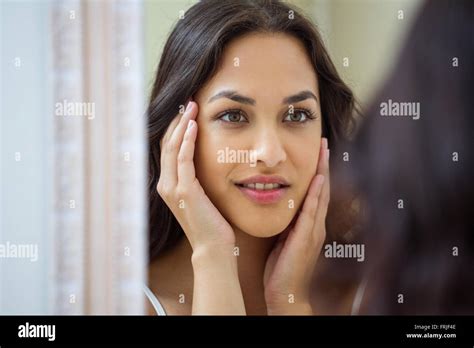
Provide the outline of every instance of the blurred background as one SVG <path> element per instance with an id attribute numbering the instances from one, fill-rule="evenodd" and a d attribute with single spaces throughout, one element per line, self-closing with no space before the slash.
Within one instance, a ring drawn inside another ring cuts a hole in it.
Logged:
<path id="1" fill-rule="evenodd" d="M 166 0 L 16 1 L 0 0 L 1 64 L 0 179 L 1 183 L 0 218 L 0 314 L 120 314 L 144 312 L 142 284 L 146 283 L 146 155 L 144 111 L 162 49 L 173 26 L 195 1 Z M 339 72 L 355 93 L 362 106 L 366 106 L 391 69 L 404 38 L 421 5 L 421 0 L 289 0 L 316 23 Z"/>

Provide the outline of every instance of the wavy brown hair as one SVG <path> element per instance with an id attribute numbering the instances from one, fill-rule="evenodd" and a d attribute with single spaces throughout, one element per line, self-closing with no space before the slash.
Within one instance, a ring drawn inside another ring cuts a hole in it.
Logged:
<path id="1" fill-rule="evenodd" d="M 452 1 L 426 1 L 403 46 L 392 74 L 374 100 L 351 150 L 352 177 L 364 198 L 362 211 L 365 221 L 361 235 L 366 247 L 367 255 L 363 273 L 367 288 L 361 308 L 361 313 L 368 314 L 425 315 L 474 315 L 474 233 L 472 219 L 474 194 L 473 119 L 474 100 L 472 94 L 474 79 L 474 3 L 470 0 Z M 390 99 L 401 102 L 418 102 L 420 106 L 420 117 L 417 121 L 405 117 L 380 117 L 381 104 Z M 398 199 L 403 199 L 404 209 L 398 209 Z M 404 296 L 403 304 L 397 301 L 400 294 Z"/>
<path id="2" fill-rule="evenodd" d="M 178 113 L 179 107 L 184 104 L 216 73 L 223 52 L 230 41 L 250 33 L 283 33 L 293 36 L 302 42 L 317 74 L 320 90 L 323 131 L 323 136 L 327 137 L 330 145 L 347 138 L 354 124 L 355 99 L 352 92 L 340 77 L 325 48 L 322 40 L 314 25 L 296 9 L 282 2 L 273 0 L 255 0 L 251 1 L 235 0 L 204 0 L 193 5 L 178 22 L 170 34 L 164 47 L 157 71 L 148 109 L 149 177 L 148 183 L 149 211 L 150 260 L 179 239 L 184 233 L 170 210 L 157 192 L 156 188 L 160 174 L 160 142 L 169 125 Z"/>

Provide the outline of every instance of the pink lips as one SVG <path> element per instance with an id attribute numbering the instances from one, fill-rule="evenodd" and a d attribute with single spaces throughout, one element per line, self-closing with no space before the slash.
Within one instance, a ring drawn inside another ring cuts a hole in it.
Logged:
<path id="1" fill-rule="evenodd" d="M 283 196 L 287 190 L 289 185 L 285 179 L 281 177 L 277 176 L 264 176 L 260 175 L 258 176 L 254 176 L 238 182 L 236 184 L 237 188 L 248 198 L 254 202 L 260 204 L 270 204 L 278 202 Z M 247 187 L 239 186 L 239 184 L 250 184 L 253 183 L 276 183 L 284 186 L 278 188 L 267 190 L 260 190 L 252 189 Z"/>

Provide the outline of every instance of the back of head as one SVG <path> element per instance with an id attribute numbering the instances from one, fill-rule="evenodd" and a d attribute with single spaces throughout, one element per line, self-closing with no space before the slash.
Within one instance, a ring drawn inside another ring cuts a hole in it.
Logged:
<path id="1" fill-rule="evenodd" d="M 403 48 L 397 64 L 386 84 L 375 100 L 359 133 L 351 155 L 352 171 L 366 205 L 364 236 L 366 248 L 366 270 L 367 288 L 361 312 L 372 314 L 474 314 L 474 239 L 472 225 L 472 211 L 474 196 L 474 170 L 472 149 L 474 100 L 472 94 L 474 71 L 474 3 L 470 1 L 429 1 L 421 10 Z"/>

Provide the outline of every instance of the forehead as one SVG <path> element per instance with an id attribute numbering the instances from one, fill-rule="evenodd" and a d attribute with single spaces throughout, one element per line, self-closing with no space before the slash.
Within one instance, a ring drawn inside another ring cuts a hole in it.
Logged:
<path id="1" fill-rule="evenodd" d="M 217 73 L 198 93 L 198 98 L 206 100 L 221 89 L 231 89 L 241 91 L 257 100 L 262 99 L 274 100 L 276 97 L 279 101 L 283 97 L 304 89 L 312 91 L 315 95 L 319 95 L 318 90 L 316 73 L 305 49 L 300 40 L 286 34 L 266 34 L 258 33 L 244 36 L 233 41 L 225 48 Z"/>

